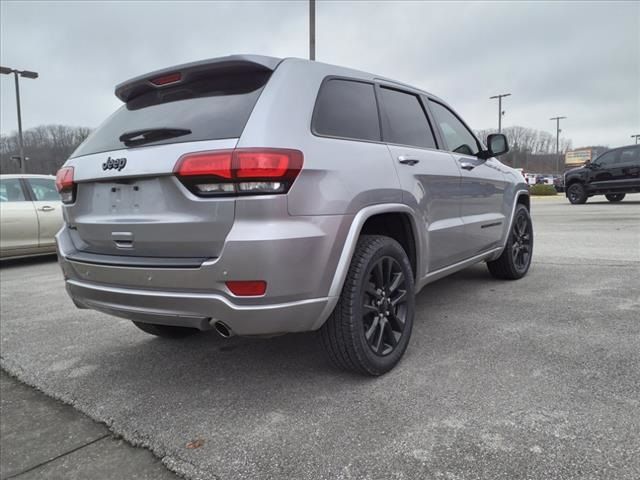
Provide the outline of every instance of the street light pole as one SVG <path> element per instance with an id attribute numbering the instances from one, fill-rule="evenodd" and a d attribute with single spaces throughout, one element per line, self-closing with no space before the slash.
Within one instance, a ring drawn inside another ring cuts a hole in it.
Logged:
<path id="1" fill-rule="evenodd" d="M 19 144 L 20 166 L 20 172 L 24 174 L 26 171 L 26 158 L 24 152 L 24 146 L 22 128 L 19 83 L 19 76 L 32 79 L 38 78 L 38 73 L 30 71 L 21 71 L 5 67 L 0 67 L 0 74 L 14 74 L 16 96 L 17 114 Z"/>
<path id="2" fill-rule="evenodd" d="M 636 135 L 631 135 L 631 138 L 635 138 L 635 144 L 637 145 L 640 138 L 640 134 L 634 134 Z"/>
<path id="3" fill-rule="evenodd" d="M 14 70 L 15 90 L 16 95 L 17 115 L 18 128 L 19 144 L 20 166 L 20 173 L 26 173 L 26 164 L 24 152 L 24 146 L 22 130 L 21 111 L 20 101 L 19 82 L 18 72 Z"/>
<path id="4" fill-rule="evenodd" d="M 316 56 L 315 53 L 315 43 L 316 45 L 315 36 L 315 0 L 309 0 L 309 36 L 310 34 L 309 41 L 309 60 L 315 61 Z"/>
<path id="5" fill-rule="evenodd" d="M 559 154 L 560 156 L 559 147 L 559 135 L 561 131 L 560 126 L 560 119 L 564 119 L 568 118 L 564 116 L 559 116 L 557 117 L 553 117 L 549 119 L 551 120 L 555 120 L 556 122 L 556 173 L 559 173 Z"/>
<path id="6" fill-rule="evenodd" d="M 501 133 L 501 119 L 504 112 L 502 110 L 502 99 L 503 97 L 507 97 L 511 95 L 511 93 L 507 93 L 505 94 L 501 94 L 489 97 L 491 99 L 498 99 L 498 133 Z"/>

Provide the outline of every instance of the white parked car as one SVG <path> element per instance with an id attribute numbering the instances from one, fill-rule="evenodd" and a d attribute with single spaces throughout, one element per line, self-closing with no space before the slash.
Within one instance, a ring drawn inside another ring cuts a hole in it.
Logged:
<path id="1" fill-rule="evenodd" d="M 46 175 L 0 175 L 0 258 L 17 257 L 55 253 L 55 235 L 60 229 L 63 223 L 61 202 L 55 186 L 55 177 Z"/>

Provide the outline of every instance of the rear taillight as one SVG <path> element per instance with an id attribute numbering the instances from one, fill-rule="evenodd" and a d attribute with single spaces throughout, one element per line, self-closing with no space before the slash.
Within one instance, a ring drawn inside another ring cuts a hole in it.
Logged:
<path id="1" fill-rule="evenodd" d="M 61 168 L 58 172 L 57 171 L 55 184 L 56 188 L 60 195 L 62 202 L 66 204 L 73 203 L 75 199 L 76 185 L 74 181 L 74 168 L 69 166 Z"/>
<path id="2" fill-rule="evenodd" d="M 303 153 L 297 150 L 285 149 L 253 148 L 242 148 L 242 149 L 202 152 L 187 154 L 181 157 L 174 168 L 174 173 L 192 193 L 201 196 L 247 195 L 273 194 L 287 193 L 293 182 L 301 170 L 303 162 Z"/>

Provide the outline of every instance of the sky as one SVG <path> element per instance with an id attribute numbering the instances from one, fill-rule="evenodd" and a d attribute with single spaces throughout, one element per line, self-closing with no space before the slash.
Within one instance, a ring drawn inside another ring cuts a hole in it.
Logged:
<path id="1" fill-rule="evenodd" d="M 503 102 L 503 126 L 518 125 L 555 133 L 554 116 L 569 117 L 561 122 L 562 136 L 571 139 L 574 147 L 593 145 L 618 146 L 633 143 L 632 134 L 640 134 L 640 2 L 518 1 L 471 2 L 339 1 L 316 1 L 317 60 L 368 71 L 422 88 L 447 100 L 474 129 L 497 128 L 498 106 L 492 95 L 511 93 Z M 68 2 L 6 1 L 0 2 L 0 59 L 2 66 L 38 71 L 40 78 L 20 80 L 23 129 L 45 124 L 95 127 L 121 104 L 112 92 L 116 83 L 149 71 L 195 60 L 241 53 L 307 58 L 308 54 L 308 5 L 306 1 L 171 2 L 147 1 Z M 17 129 L 14 78 L 2 75 L 0 79 L 0 131 L 5 134 Z"/>

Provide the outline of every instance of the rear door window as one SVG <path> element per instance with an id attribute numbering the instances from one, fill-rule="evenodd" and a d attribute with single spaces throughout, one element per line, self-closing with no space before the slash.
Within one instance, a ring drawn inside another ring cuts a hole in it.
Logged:
<path id="1" fill-rule="evenodd" d="M 85 140 L 71 156 L 75 157 L 119 149 L 128 148 L 119 138 L 123 133 L 149 129 L 167 129 L 190 130 L 188 134 L 144 143 L 145 146 L 172 143 L 236 138 L 240 136 L 259 97 L 269 77 L 269 72 L 258 72 L 228 75 L 221 75 L 174 87 L 166 87 L 152 90 L 130 100 L 113 114 Z"/>
<path id="2" fill-rule="evenodd" d="M 632 147 L 626 148 L 621 150 L 618 158 L 617 163 L 625 165 L 640 165 L 640 147 Z"/>
<path id="3" fill-rule="evenodd" d="M 369 141 L 381 141 L 379 121 L 374 88 L 373 84 L 357 81 L 338 79 L 331 79 L 323 82 L 317 98 L 312 121 L 312 131 L 317 135 Z"/>
<path id="4" fill-rule="evenodd" d="M 430 100 L 429 104 L 435 120 L 443 134 L 447 149 L 448 150 L 455 153 L 470 155 L 476 155 L 480 150 L 478 143 L 475 137 L 456 115 L 449 109 L 443 105 Z"/>
<path id="5" fill-rule="evenodd" d="M 384 142 L 426 148 L 436 148 L 435 139 L 424 110 L 418 96 L 389 88 L 381 87 L 381 110 L 384 127 Z"/>

